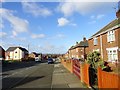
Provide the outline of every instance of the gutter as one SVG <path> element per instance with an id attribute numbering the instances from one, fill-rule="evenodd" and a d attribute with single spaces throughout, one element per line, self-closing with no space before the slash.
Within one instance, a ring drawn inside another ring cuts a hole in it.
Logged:
<path id="1" fill-rule="evenodd" d="M 98 36 L 107 32 L 113 30 L 117 28 L 120 28 L 120 24 L 119 24 L 115 26 L 111 28 L 110 28 L 105 31 L 98 34 L 89 38 L 90 39 L 91 39 Z"/>

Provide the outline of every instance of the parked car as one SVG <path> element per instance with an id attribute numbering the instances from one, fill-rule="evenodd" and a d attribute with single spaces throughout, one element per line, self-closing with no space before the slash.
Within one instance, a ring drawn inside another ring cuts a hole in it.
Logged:
<path id="1" fill-rule="evenodd" d="M 48 58 L 48 64 L 53 64 L 54 62 L 52 58 Z"/>
<path id="2" fill-rule="evenodd" d="M 39 57 L 35 57 L 35 61 L 37 62 L 41 62 L 41 59 Z"/>

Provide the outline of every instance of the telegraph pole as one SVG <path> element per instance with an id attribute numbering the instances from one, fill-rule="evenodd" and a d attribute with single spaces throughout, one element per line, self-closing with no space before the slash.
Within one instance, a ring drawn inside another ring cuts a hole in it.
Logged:
<path id="1" fill-rule="evenodd" d="M 28 55 L 29 53 L 29 43 L 28 45 Z"/>

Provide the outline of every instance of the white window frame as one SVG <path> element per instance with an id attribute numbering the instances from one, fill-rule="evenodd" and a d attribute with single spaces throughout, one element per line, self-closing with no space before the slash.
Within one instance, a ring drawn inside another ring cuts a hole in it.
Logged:
<path id="1" fill-rule="evenodd" d="M 99 52 L 100 52 L 100 49 L 93 49 L 93 53 L 94 51 Z"/>
<path id="2" fill-rule="evenodd" d="M 98 38 L 96 36 L 94 39 L 94 45 L 98 45 Z"/>
<path id="3" fill-rule="evenodd" d="M 115 41 L 115 31 L 113 30 L 109 31 L 108 30 L 107 37 L 107 41 L 110 42 Z"/>
<path id="4" fill-rule="evenodd" d="M 78 48 L 76 48 L 76 52 L 78 52 Z"/>
<path id="5" fill-rule="evenodd" d="M 108 61 L 112 62 L 116 62 L 114 61 L 118 60 L 118 47 L 113 47 L 115 48 L 107 48 L 106 51 L 107 49 Z M 115 51 L 115 52 L 114 53 L 114 51 Z"/>

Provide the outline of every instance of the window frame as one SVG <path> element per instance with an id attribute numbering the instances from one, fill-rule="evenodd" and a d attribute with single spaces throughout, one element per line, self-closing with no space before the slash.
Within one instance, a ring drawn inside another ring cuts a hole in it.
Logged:
<path id="1" fill-rule="evenodd" d="M 95 37 L 93 42 L 95 47 L 97 44 L 98 46 L 98 39 L 99 38 Z"/>
<path id="2" fill-rule="evenodd" d="M 115 31 L 113 30 L 109 31 L 107 33 L 107 42 L 111 42 L 115 41 Z"/>

